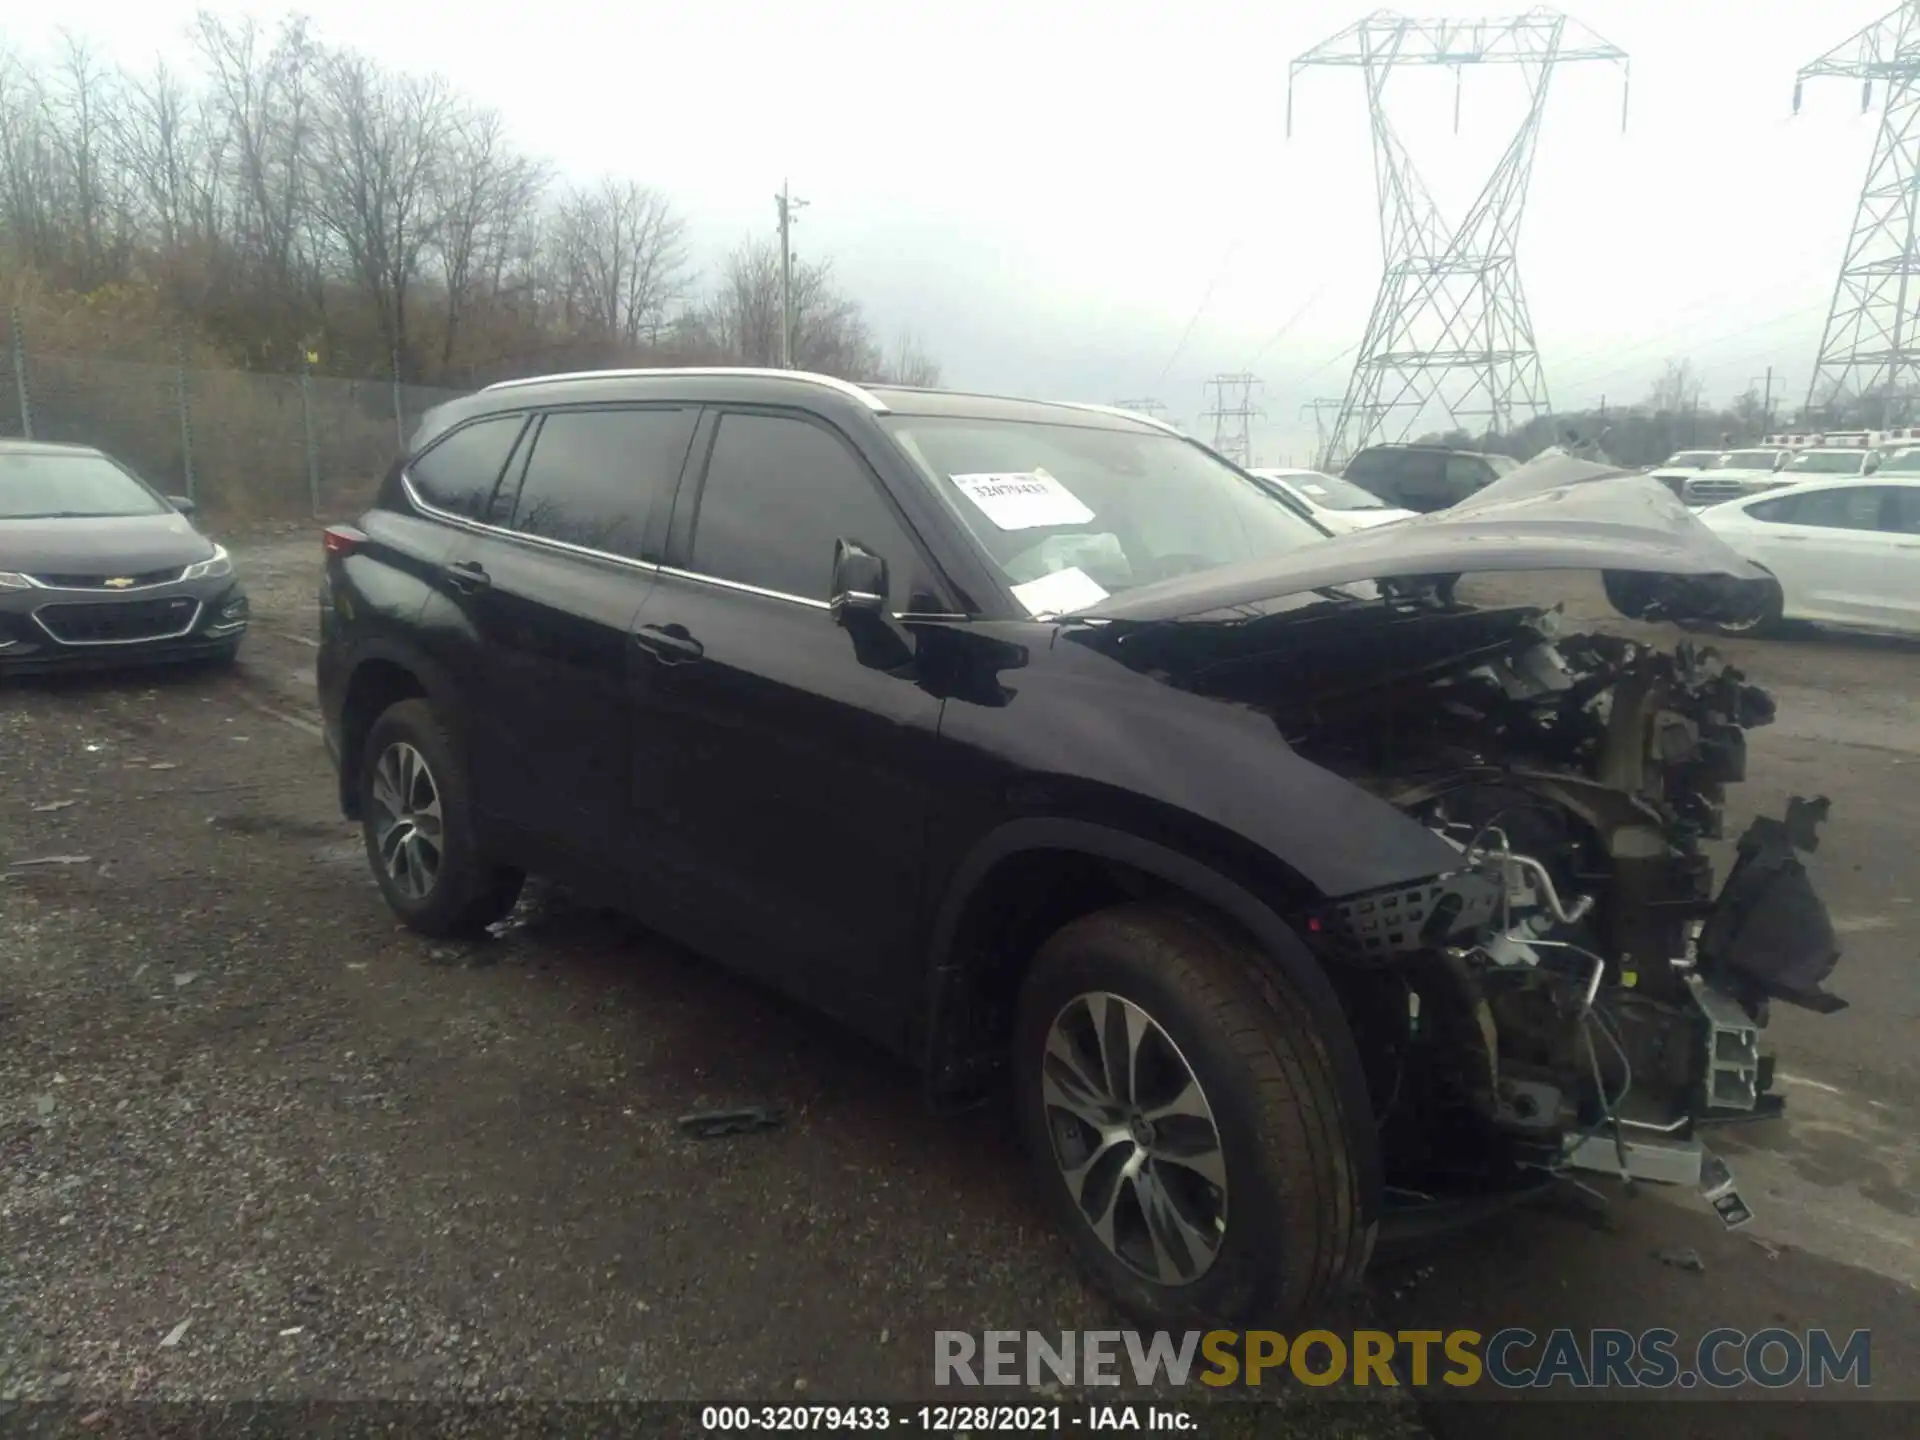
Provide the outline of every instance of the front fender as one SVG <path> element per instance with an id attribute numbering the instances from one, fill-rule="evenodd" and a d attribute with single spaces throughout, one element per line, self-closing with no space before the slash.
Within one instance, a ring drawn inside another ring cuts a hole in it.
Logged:
<path id="1" fill-rule="evenodd" d="M 1099 823 L 1065 818 L 1030 817 L 1009 821 L 980 838 L 957 867 L 937 907 L 930 938 L 930 980 L 924 1015 L 925 1062 L 929 1076 L 937 1069 L 949 998 L 966 976 L 954 946 L 970 904 L 999 864 L 1025 852 L 1062 851 L 1119 863 L 1163 882 L 1203 907 L 1229 919 L 1251 938 L 1269 965 L 1305 1000 L 1327 1054 L 1336 1084 L 1343 1122 L 1359 1174 L 1363 1224 L 1378 1217 L 1383 1187 L 1383 1165 L 1365 1070 L 1354 1036 L 1329 976 L 1291 927 L 1269 903 L 1234 878 L 1180 851 Z"/>

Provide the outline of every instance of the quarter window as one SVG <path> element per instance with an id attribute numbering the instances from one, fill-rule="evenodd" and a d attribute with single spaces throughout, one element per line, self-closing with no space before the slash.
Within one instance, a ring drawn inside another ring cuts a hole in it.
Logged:
<path id="1" fill-rule="evenodd" d="M 1880 487 L 1851 486 L 1797 495 L 1789 523 L 1813 527 L 1870 531 L 1879 529 L 1884 489 Z"/>
<path id="2" fill-rule="evenodd" d="M 673 494 L 689 446 L 695 411 L 676 409 L 597 409 L 550 413 L 540 424 L 514 514 L 514 528 L 526 534 L 629 558 L 644 559 L 643 540 L 654 505 Z"/>
<path id="3" fill-rule="evenodd" d="M 697 573 L 759 587 L 786 596 L 822 601 L 830 599 L 834 545 L 841 538 L 863 545 L 887 561 L 893 596 L 903 593 L 917 565 L 916 551 L 861 461 L 841 440 L 816 424 L 789 417 L 734 412 L 721 418 L 698 503 L 691 543 L 690 568 Z"/>
<path id="4" fill-rule="evenodd" d="M 451 432 L 413 461 L 406 470 L 410 484 L 423 501 L 437 509 L 468 520 L 486 520 L 489 503 L 525 420 L 525 416 L 516 414 L 485 418 Z"/>

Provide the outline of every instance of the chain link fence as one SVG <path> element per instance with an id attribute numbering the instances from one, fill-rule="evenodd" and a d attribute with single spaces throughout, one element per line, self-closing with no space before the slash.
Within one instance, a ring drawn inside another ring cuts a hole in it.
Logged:
<path id="1" fill-rule="evenodd" d="M 365 508 L 412 427 L 425 411 L 465 391 L 314 375 L 222 370 L 37 352 L 16 317 L 0 350 L 0 436 L 92 445 L 112 454 L 162 492 L 188 496 L 207 511 L 227 520 L 339 519 Z"/>

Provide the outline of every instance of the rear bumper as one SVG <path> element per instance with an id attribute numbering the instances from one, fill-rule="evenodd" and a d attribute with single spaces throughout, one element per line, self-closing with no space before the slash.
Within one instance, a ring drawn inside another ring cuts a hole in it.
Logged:
<path id="1" fill-rule="evenodd" d="M 188 663 L 223 657 L 241 642 L 251 618 L 245 589 L 230 576 L 157 587 L 121 598 L 97 591 L 33 590 L 0 592 L 0 674 L 15 675 Z"/>

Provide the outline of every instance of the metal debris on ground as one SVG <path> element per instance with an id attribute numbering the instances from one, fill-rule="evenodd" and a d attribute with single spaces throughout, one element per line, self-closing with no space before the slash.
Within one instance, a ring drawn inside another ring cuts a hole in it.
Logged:
<path id="1" fill-rule="evenodd" d="M 173 1327 L 159 1343 L 161 1348 L 173 1348 L 177 1347 L 191 1324 L 191 1318 L 183 1320 Z"/>
<path id="2" fill-rule="evenodd" d="M 775 1128 L 784 1123 L 785 1110 L 778 1106 L 756 1105 L 735 1109 L 711 1111 L 682 1116 L 677 1122 L 681 1129 L 698 1138 L 716 1138 L 730 1135 L 756 1132 Z"/>
<path id="3" fill-rule="evenodd" d="M 31 807 L 33 813 L 53 813 L 73 806 L 78 802 L 72 799 L 65 799 L 35 805 Z"/>
<path id="4" fill-rule="evenodd" d="M 1686 1247 L 1658 1252 L 1655 1257 L 1663 1264 L 1675 1268 L 1695 1273 L 1704 1273 L 1706 1267 L 1703 1260 L 1697 1251 L 1691 1247 Z"/>
<path id="5" fill-rule="evenodd" d="M 21 869 L 30 867 L 82 865 L 92 863 L 91 855 L 56 855 L 9 862 L 9 868 Z"/>

